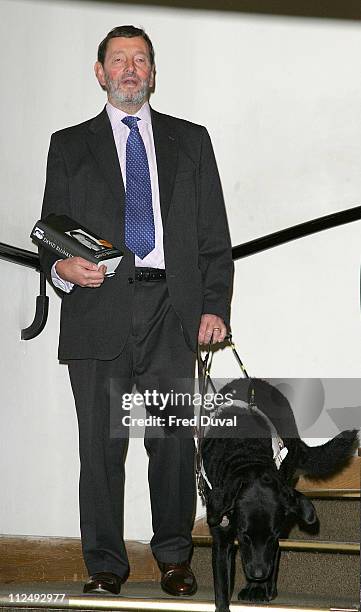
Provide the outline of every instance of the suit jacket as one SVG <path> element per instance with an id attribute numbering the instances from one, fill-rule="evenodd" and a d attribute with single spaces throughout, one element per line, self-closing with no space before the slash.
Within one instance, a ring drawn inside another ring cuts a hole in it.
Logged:
<path id="1" fill-rule="evenodd" d="M 70 294 L 62 294 L 59 348 L 59 360 L 85 358 L 111 359 L 119 355 L 130 331 L 134 285 L 134 256 L 126 247 L 124 241 L 124 219 L 125 191 L 110 121 L 104 108 L 98 116 L 78 125 L 59 131 L 52 135 L 49 149 L 42 218 L 51 213 L 66 214 L 124 250 L 125 254 L 114 276 L 106 279 L 100 288 L 82 288 L 77 286 Z M 192 350 L 196 350 L 198 329 L 202 312 L 217 314 L 229 325 L 231 291 L 233 268 L 230 239 L 221 186 L 210 138 L 204 127 L 151 110 L 153 131 L 158 171 L 167 284 L 171 302 L 180 320 L 186 339 Z M 39 251 L 42 267 L 51 283 L 51 267 L 58 257 L 41 247 Z"/>

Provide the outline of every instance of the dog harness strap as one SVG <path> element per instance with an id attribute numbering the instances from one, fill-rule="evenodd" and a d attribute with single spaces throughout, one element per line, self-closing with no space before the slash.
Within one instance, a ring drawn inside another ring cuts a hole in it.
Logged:
<path id="1" fill-rule="evenodd" d="M 245 378 L 249 378 L 249 376 L 239 355 L 237 351 L 234 343 L 232 339 L 232 336 L 231 331 L 226 338 L 229 342 L 230 346 L 235 357 L 245 377 Z"/>
<path id="2" fill-rule="evenodd" d="M 211 349 L 213 338 L 213 331 L 212 333 L 204 360 L 201 355 L 199 344 L 197 350 L 197 355 L 198 375 L 201 400 L 198 424 L 195 431 L 196 459 L 196 472 L 197 488 L 203 504 L 205 505 L 206 501 L 206 485 L 212 490 L 212 486 L 206 474 L 202 458 L 202 451 L 201 446 L 204 432 L 204 428 L 202 425 L 202 418 L 204 411 L 204 398 L 208 388 L 209 383 L 214 393 L 217 392 L 212 380 L 210 377 L 210 372 L 213 356 Z"/>
<path id="3" fill-rule="evenodd" d="M 206 474 L 202 458 L 202 452 L 201 448 L 204 430 L 201 417 L 204 411 L 204 398 L 209 385 L 211 386 L 213 393 L 218 393 L 210 376 L 210 372 L 213 356 L 213 352 L 211 349 L 213 338 L 212 333 L 204 359 L 202 359 L 200 348 L 198 345 L 197 356 L 198 372 L 201 400 L 199 419 L 195 432 L 196 456 L 196 475 L 199 494 L 204 504 L 206 500 L 205 496 L 206 490 L 206 485 L 212 491 L 212 486 Z M 272 440 L 273 458 L 277 469 L 279 470 L 283 461 L 288 454 L 288 450 L 285 446 L 274 425 L 268 416 L 258 408 L 255 402 L 254 389 L 252 389 L 251 398 L 248 408 L 262 418 L 267 424 L 270 431 Z M 230 332 L 225 338 L 229 343 L 236 360 L 240 367 L 245 378 L 250 378 L 236 349 Z"/>
<path id="4" fill-rule="evenodd" d="M 285 446 L 283 441 L 272 422 L 266 414 L 261 411 L 258 407 L 254 405 L 250 408 L 265 420 L 270 430 L 272 438 L 273 459 L 274 459 L 277 469 L 279 469 L 283 461 L 288 454 L 288 450 Z"/>
<path id="5" fill-rule="evenodd" d="M 207 484 L 210 490 L 212 490 L 212 485 L 209 480 L 205 471 L 204 464 L 202 460 L 201 465 L 201 472 L 200 472 L 202 476 Z"/>

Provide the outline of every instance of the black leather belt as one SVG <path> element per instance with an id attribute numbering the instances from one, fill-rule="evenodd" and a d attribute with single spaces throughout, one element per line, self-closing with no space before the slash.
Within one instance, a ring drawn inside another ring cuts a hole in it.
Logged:
<path id="1" fill-rule="evenodd" d="M 135 280 L 140 281 L 156 281 L 165 280 L 166 276 L 166 272 L 164 269 L 150 268 L 146 268 L 139 267 L 135 269 Z"/>

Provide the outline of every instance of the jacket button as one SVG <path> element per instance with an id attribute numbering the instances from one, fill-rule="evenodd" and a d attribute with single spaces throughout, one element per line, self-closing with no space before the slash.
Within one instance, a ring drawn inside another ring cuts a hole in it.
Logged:
<path id="1" fill-rule="evenodd" d="M 134 283 L 134 279 L 132 277 L 128 277 L 128 283 L 130 284 Z"/>

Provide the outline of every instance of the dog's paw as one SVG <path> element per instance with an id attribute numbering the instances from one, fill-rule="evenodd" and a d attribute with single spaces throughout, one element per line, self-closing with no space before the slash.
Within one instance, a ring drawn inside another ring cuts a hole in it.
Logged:
<path id="1" fill-rule="evenodd" d="M 240 590 L 238 594 L 238 600 L 254 602 L 269 601 L 269 600 L 266 596 L 265 590 L 261 586 L 257 585 L 248 585 Z"/>
<path id="2" fill-rule="evenodd" d="M 254 602 L 269 601 L 277 596 L 277 590 L 275 586 L 266 582 L 264 583 L 252 583 L 246 585 L 238 594 L 238 600 L 249 601 Z"/>

